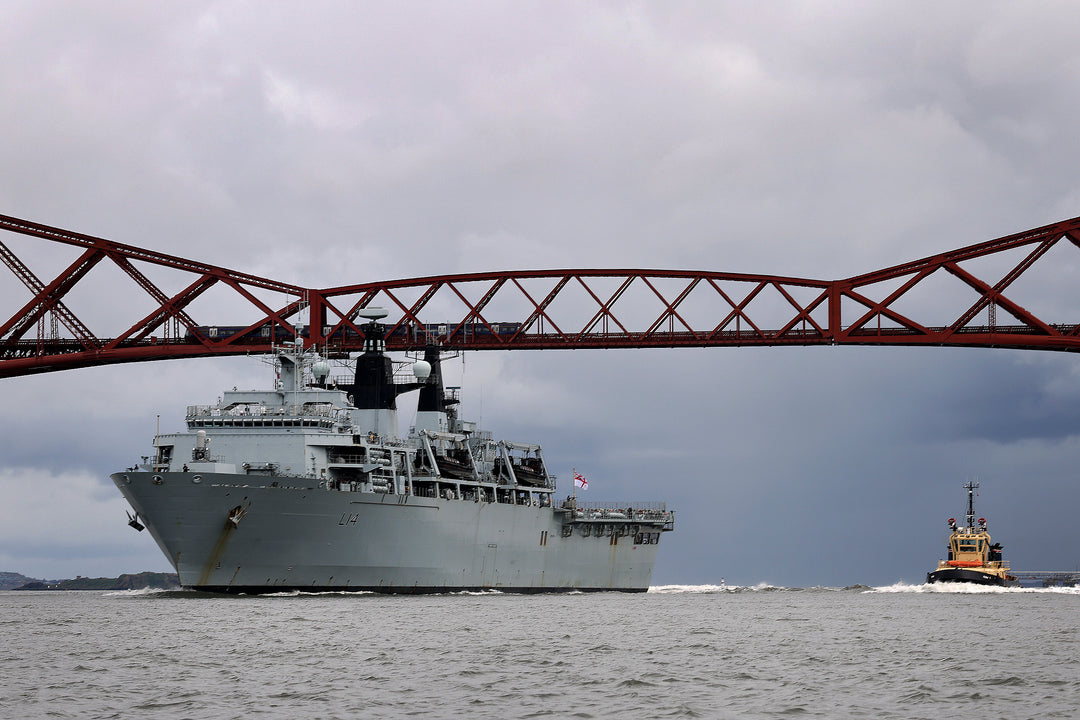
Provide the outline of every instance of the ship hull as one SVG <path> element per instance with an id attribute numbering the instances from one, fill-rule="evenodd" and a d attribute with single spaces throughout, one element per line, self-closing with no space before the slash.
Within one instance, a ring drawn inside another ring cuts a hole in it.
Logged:
<path id="1" fill-rule="evenodd" d="M 954 582 L 967 583 L 992 586 L 1009 586 L 1018 584 L 1005 576 L 983 571 L 977 568 L 947 568 L 927 573 L 927 583 Z"/>
<path id="2" fill-rule="evenodd" d="M 329 491 L 306 478 L 262 477 L 221 473 L 131 472 L 110 476 L 176 570 L 183 586 L 194 589 L 236 593 L 259 593 L 289 591 L 361 591 L 421 593 L 493 589 L 510 592 L 619 591 L 640 592 L 648 589 L 657 552 L 658 531 L 649 544 L 635 544 L 635 535 L 608 528 L 598 537 L 594 529 L 588 537 L 571 523 L 567 511 L 547 507 L 375 493 Z M 638 529 L 660 531 L 662 526 L 643 524 Z"/>

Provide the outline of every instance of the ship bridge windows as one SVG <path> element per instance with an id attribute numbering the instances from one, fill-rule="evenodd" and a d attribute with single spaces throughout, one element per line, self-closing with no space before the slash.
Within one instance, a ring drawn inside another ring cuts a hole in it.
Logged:
<path id="1" fill-rule="evenodd" d="M 197 418 L 188 421 L 188 428 L 291 428 L 298 427 L 307 428 L 334 429 L 334 422 L 328 419 L 289 417 L 268 417 L 223 417 Z"/>
<path id="2" fill-rule="evenodd" d="M 980 538 L 959 538 L 955 543 L 956 552 L 964 552 L 968 553 L 981 552 L 984 546 L 984 541 Z"/>
<path id="3" fill-rule="evenodd" d="M 338 423 L 347 420 L 347 414 L 344 409 L 335 407 L 332 403 L 317 401 L 292 406 L 269 407 L 261 403 L 247 402 L 233 403 L 223 408 L 218 406 L 188 406 L 187 423 L 189 428 L 211 427 L 216 428 L 286 428 L 295 427 L 329 429 L 335 429 Z"/>

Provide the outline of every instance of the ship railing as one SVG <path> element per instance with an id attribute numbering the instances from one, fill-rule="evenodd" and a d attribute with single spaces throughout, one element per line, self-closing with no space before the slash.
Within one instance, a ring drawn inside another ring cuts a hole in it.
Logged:
<path id="1" fill-rule="evenodd" d="M 613 510 L 624 511 L 628 508 L 645 511 L 645 510 L 662 512 L 666 511 L 666 503 L 662 502 L 617 502 L 605 501 L 601 502 L 593 501 L 582 501 L 579 497 L 576 503 L 578 510 Z"/>
<path id="2" fill-rule="evenodd" d="M 573 520 L 584 522 L 644 522 L 673 524 L 674 513 L 667 510 L 665 503 L 618 503 L 578 502 L 577 507 L 573 512 Z"/>
<path id="3" fill-rule="evenodd" d="M 332 464 L 364 464 L 370 461 L 366 455 L 358 453 L 342 452 L 330 452 L 328 458 L 328 462 Z"/>
<path id="4" fill-rule="evenodd" d="M 187 419 L 219 418 L 306 417 L 326 418 L 337 421 L 346 422 L 351 418 L 347 409 L 325 404 L 295 404 L 286 406 L 245 405 L 227 409 L 209 405 L 195 405 L 187 407 Z"/>
<path id="5" fill-rule="evenodd" d="M 204 463 L 222 463 L 226 462 L 226 457 L 223 455 L 213 455 L 207 454 L 203 459 L 193 459 L 188 462 L 197 463 L 201 462 Z M 186 462 L 181 465 L 186 470 L 187 466 L 187 462 Z"/>

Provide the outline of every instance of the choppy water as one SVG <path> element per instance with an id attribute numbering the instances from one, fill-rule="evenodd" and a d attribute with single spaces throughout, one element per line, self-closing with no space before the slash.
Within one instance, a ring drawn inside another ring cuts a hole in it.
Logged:
<path id="1" fill-rule="evenodd" d="M 410 597 L 338 594 L 225 597 L 182 592 L 0 592 L 0 717 L 7 718 L 508 718 L 947 718 L 1076 718 L 1080 712 L 1080 591 L 900 585 L 873 589 L 812 589 L 664 587 L 643 594 L 505 595 L 497 593 Z"/>

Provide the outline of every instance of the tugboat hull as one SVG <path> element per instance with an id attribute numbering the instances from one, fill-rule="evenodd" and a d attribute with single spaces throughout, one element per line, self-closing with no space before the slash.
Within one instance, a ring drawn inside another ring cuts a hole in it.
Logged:
<path id="1" fill-rule="evenodd" d="M 1017 584 L 1009 581 L 1005 577 L 970 568 L 948 568 L 927 573 L 927 583 L 952 582 L 968 583 L 993 586 L 1007 586 Z"/>

